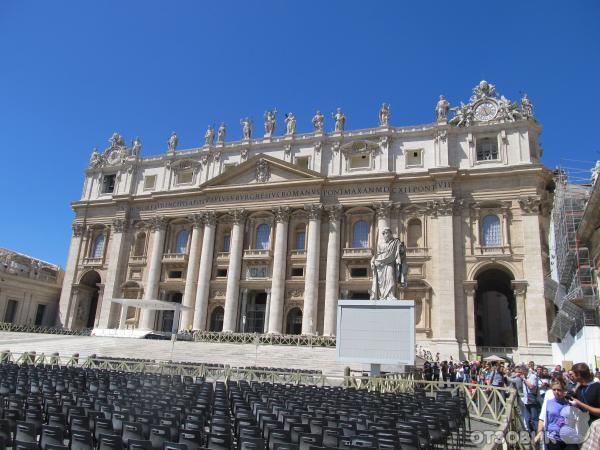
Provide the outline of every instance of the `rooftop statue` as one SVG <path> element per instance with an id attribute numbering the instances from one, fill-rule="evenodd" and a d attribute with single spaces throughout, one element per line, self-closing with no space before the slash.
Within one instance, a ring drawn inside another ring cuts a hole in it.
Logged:
<path id="1" fill-rule="evenodd" d="M 217 142 L 221 144 L 223 144 L 225 140 L 226 134 L 226 127 L 224 122 L 221 122 L 217 132 Z"/>
<path id="2" fill-rule="evenodd" d="M 390 107 L 387 103 L 383 103 L 380 109 L 379 114 L 379 118 L 380 126 L 384 127 L 388 127 L 389 125 L 390 111 Z"/>
<path id="3" fill-rule="evenodd" d="M 533 118 L 533 105 L 529 99 L 527 94 L 524 94 L 521 100 L 521 106 L 522 114 L 524 118 Z"/>
<path id="4" fill-rule="evenodd" d="M 140 139 L 138 138 L 140 137 L 136 137 L 132 142 L 131 154 L 135 157 L 138 157 L 140 153 L 142 148 L 142 144 Z"/>
<path id="5" fill-rule="evenodd" d="M 324 118 L 323 114 L 319 111 L 317 111 L 312 119 L 312 123 L 314 127 L 315 131 L 323 132 L 324 128 Z"/>
<path id="6" fill-rule="evenodd" d="M 346 122 L 346 118 L 341 109 L 342 108 L 337 108 L 336 113 L 332 114 L 333 119 L 334 117 L 335 123 L 335 130 L 336 132 L 340 132 L 344 131 L 345 123 Z"/>
<path id="7" fill-rule="evenodd" d="M 168 143 L 168 151 L 171 152 L 175 152 L 176 148 L 178 144 L 178 138 L 175 132 L 176 131 L 173 131 L 167 143 Z"/>
<path id="8" fill-rule="evenodd" d="M 497 96 L 495 88 L 495 85 L 491 84 L 484 80 L 482 80 L 478 85 L 473 88 L 473 94 L 470 98 L 471 102 L 474 102 L 480 99 L 488 97 L 495 97 Z"/>
<path id="9" fill-rule="evenodd" d="M 274 110 L 267 111 L 265 112 L 264 117 L 265 121 L 264 125 L 265 129 L 265 137 L 272 137 L 275 131 L 276 123 L 276 119 L 275 115 L 277 111 L 276 109 L 272 109 Z"/>
<path id="10" fill-rule="evenodd" d="M 251 139 L 252 131 L 252 120 L 247 117 L 243 119 L 241 119 L 240 124 L 242 125 L 243 137 L 244 140 L 249 140 Z"/>
<path id="11" fill-rule="evenodd" d="M 296 119 L 294 114 L 290 112 L 285 115 L 286 131 L 286 135 L 291 135 L 295 134 L 296 130 Z"/>
<path id="12" fill-rule="evenodd" d="M 437 103 L 436 108 L 436 114 L 437 120 L 438 122 L 442 122 L 447 120 L 448 113 L 450 110 L 450 105 L 443 95 L 440 95 L 439 100 Z"/>
<path id="13" fill-rule="evenodd" d="M 214 129 L 212 125 L 208 125 L 207 129 L 205 133 L 205 145 L 211 146 L 214 144 L 214 140 L 215 134 Z"/>
<path id="14" fill-rule="evenodd" d="M 110 146 L 111 149 L 119 147 L 125 147 L 125 144 L 123 138 L 119 133 L 115 132 L 114 132 L 109 140 Z"/>
<path id="15" fill-rule="evenodd" d="M 102 164 L 102 157 L 99 152 L 97 148 L 94 148 L 90 158 L 89 165 L 90 167 L 94 168 Z"/>
<path id="16" fill-rule="evenodd" d="M 455 115 L 449 123 L 452 125 L 461 126 L 470 126 L 473 120 L 473 110 L 470 104 L 464 104 L 461 100 L 460 106 L 449 109 L 455 113 Z"/>
<path id="17" fill-rule="evenodd" d="M 397 300 L 395 293 L 398 285 L 405 287 L 407 286 L 406 275 L 407 277 L 406 253 L 406 249 L 403 242 L 398 239 L 393 237 L 391 229 L 385 228 L 381 234 L 383 239 L 379 241 L 377 248 L 377 253 L 371 258 L 371 265 L 373 272 L 373 281 L 371 295 L 371 300 Z"/>

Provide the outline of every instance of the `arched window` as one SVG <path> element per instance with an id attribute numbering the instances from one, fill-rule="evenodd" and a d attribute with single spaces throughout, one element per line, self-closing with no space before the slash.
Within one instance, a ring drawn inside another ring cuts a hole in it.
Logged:
<path id="1" fill-rule="evenodd" d="M 93 249 L 91 257 L 94 258 L 102 258 L 103 254 L 105 238 L 104 234 L 100 234 L 95 238 L 94 242 Z"/>
<path id="2" fill-rule="evenodd" d="M 269 238 L 270 228 L 268 224 L 262 224 L 257 227 L 256 234 L 256 248 L 266 250 L 269 246 Z"/>
<path id="3" fill-rule="evenodd" d="M 184 230 L 179 231 L 176 236 L 176 242 L 175 253 L 181 254 L 186 253 L 187 249 L 188 235 L 189 235 L 188 231 L 184 229 Z"/>
<path id="4" fill-rule="evenodd" d="M 134 248 L 134 256 L 143 256 L 145 253 L 145 245 L 146 235 L 143 231 L 137 235 Z"/>
<path id="5" fill-rule="evenodd" d="M 491 214 L 484 217 L 482 221 L 482 247 L 498 247 L 502 246 L 502 239 L 500 225 L 500 219 L 495 215 Z"/>
<path id="6" fill-rule="evenodd" d="M 210 326 L 209 331 L 215 331 L 220 332 L 223 328 L 224 310 L 221 306 L 217 306 L 213 311 L 211 315 Z"/>
<path id="7" fill-rule="evenodd" d="M 412 219 L 408 222 L 407 231 L 407 247 L 413 247 L 415 248 L 422 247 L 422 222 L 418 219 Z"/>
<path id="8" fill-rule="evenodd" d="M 304 250 L 305 248 L 305 243 L 306 231 L 305 225 L 300 225 L 296 228 L 295 235 L 295 249 L 298 250 Z"/>
<path id="9" fill-rule="evenodd" d="M 360 220 L 355 223 L 353 227 L 352 240 L 352 248 L 367 248 L 369 244 L 369 226 L 367 222 L 363 220 Z"/>

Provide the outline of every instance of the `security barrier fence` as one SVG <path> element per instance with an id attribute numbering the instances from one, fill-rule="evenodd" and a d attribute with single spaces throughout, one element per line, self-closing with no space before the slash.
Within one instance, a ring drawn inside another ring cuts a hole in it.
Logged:
<path id="1" fill-rule="evenodd" d="M 12 362 L 16 364 L 57 365 L 127 372 L 139 372 L 169 375 L 178 375 L 193 382 L 199 379 L 211 382 L 221 381 L 223 382 L 240 380 L 299 385 L 335 386 L 387 393 L 395 393 L 424 391 L 427 395 L 434 396 L 437 391 L 446 391 L 464 398 L 468 408 L 470 420 L 481 422 L 488 425 L 488 430 L 482 435 L 480 448 L 493 449 L 532 449 L 529 437 L 524 430 L 517 402 L 517 393 L 514 388 L 496 387 L 458 382 L 447 382 L 427 381 L 420 379 L 418 374 L 389 374 L 381 376 L 332 376 L 316 373 L 308 373 L 280 370 L 259 370 L 247 368 L 224 367 L 201 363 L 195 364 L 156 360 L 118 359 L 99 357 L 95 355 L 81 357 L 77 354 L 67 356 L 56 353 L 48 354 L 32 352 L 16 353 L 3 350 L 0 354 L 0 362 Z"/>

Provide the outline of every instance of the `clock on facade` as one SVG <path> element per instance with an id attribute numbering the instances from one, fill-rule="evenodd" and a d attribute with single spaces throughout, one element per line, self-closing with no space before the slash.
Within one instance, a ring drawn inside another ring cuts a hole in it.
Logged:
<path id="1" fill-rule="evenodd" d="M 493 119 L 496 115 L 498 111 L 497 105 L 492 102 L 486 101 L 479 104 L 475 109 L 474 115 L 477 120 L 482 121 L 488 121 Z"/>

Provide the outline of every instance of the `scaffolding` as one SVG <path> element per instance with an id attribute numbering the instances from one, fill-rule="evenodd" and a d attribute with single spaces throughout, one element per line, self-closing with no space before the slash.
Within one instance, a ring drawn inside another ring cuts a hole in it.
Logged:
<path id="1" fill-rule="evenodd" d="M 591 190 L 589 185 L 569 183 L 569 177 L 566 171 L 559 168 L 555 173 L 555 182 L 554 205 L 552 215 L 552 220 L 554 227 L 554 238 L 557 274 L 558 280 L 546 279 L 546 295 L 552 298 L 558 310 L 550 330 L 551 334 L 560 339 L 564 338 L 568 333 L 575 334 L 589 321 L 588 317 L 595 317 L 596 312 L 599 302 L 597 290 L 590 258 L 590 251 L 586 243 L 578 241 L 577 231 L 582 219 Z"/>

